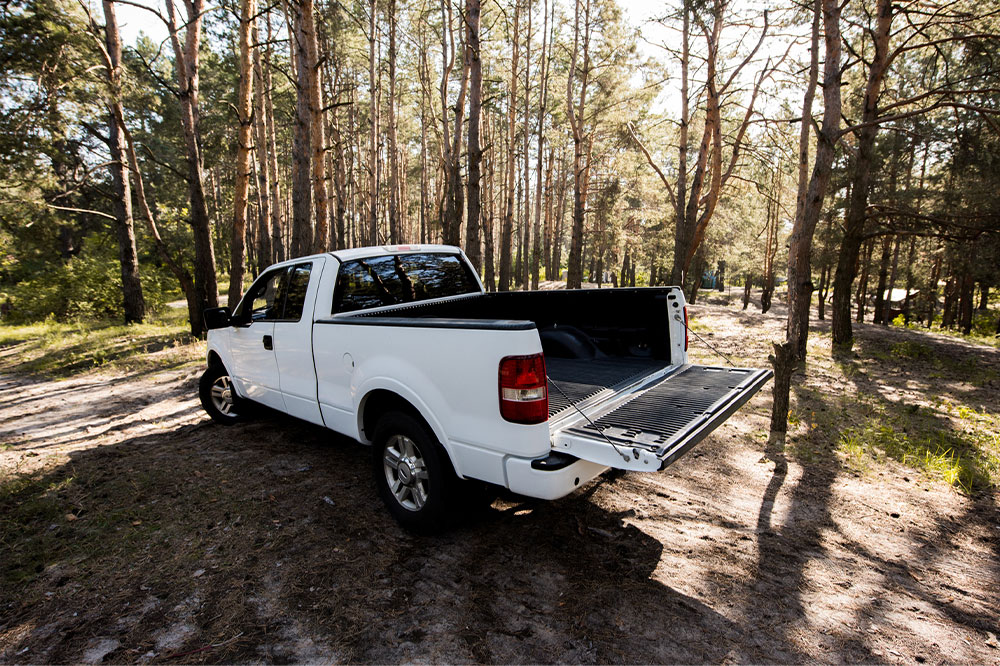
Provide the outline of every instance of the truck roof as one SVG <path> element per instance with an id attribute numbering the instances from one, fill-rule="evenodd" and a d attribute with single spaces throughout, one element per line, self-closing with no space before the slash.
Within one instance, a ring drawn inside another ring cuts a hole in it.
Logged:
<path id="1" fill-rule="evenodd" d="M 344 249 L 330 252 L 330 254 L 343 262 L 356 259 L 389 254 L 402 254 L 431 252 L 453 254 L 461 254 L 461 249 L 455 246 L 436 244 L 402 244 L 400 245 L 386 245 Z"/>

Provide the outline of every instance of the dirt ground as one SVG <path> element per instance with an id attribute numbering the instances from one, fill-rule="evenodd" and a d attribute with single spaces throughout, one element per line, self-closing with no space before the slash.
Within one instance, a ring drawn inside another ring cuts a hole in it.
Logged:
<path id="1" fill-rule="evenodd" d="M 558 502 L 536 502 L 505 497 L 478 519 L 443 537 L 414 537 L 396 527 L 376 496 L 366 447 L 272 412 L 236 428 L 216 426 L 196 403 L 197 368 L 134 376 L 89 375 L 60 381 L 0 376 L 0 662 L 365 662 L 636 663 L 771 662 L 1000 663 L 1000 495 L 993 489 L 969 495 L 892 459 L 858 470 L 836 446 L 840 419 L 863 392 L 900 408 L 950 396 L 992 414 L 1000 413 L 1000 350 L 918 332 L 861 326 L 857 353 L 845 360 L 811 362 L 806 378 L 797 380 L 793 408 L 801 417 L 786 452 L 766 449 L 770 391 L 766 389 L 690 454 L 663 473 L 605 478 Z M 698 332 L 727 355 L 761 365 L 783 329 L 781 308 L 767 315 L 706 305 L 694 308 Z M 883 346 L 913 339 L 939 357 L 976 359 L 975 366 L 947 365 L 932 377 L 927 359 L 886 359 Z M 817 357 L 829 358 L 829 338 L 821 329 L 810 344 Z M 701 347 L 700 359 L 718 359 Z"/>

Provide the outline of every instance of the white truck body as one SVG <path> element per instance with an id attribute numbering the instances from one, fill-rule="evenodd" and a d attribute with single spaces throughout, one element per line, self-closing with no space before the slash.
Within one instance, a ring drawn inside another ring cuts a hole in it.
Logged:
<path id="1" fill-rule="evenodd" d="M 609 468 L 654 471 L 664 468 L 728 417 L 766 382 L 771 371 L 688 365 L 683 294 L 679 288 L 584 291 L 488 295 L 460 249 L 447 246 L 417 245 L 353 249 L 294 259 L 267 269 L 243 299 L 259 294 L 265 306 L 247 315 L 253 303 L 242 303 L 233 316 L 209 327 L 208 362 L 227 369 L 235 399 L 250 400 L 371 444 L 380 411 L 402 405 L 418 414 L 447 456 L 456 477 L 487 482 L 530 497 L 553 499 L 566 495 Z M 452 271 L 459 261 L 472 281 L 464 284 L 469 293 L 376 307 L 337 306 L 353 278 L 342 276 L 346 266 L 368 281 L 360 266 L 378 281 L 371 265 L 393 261 L 411 294 L 426 287 L 405 276 L 400 266 L 408 261 L 441 260 L 443 255 Z M 536 423 L 512 423 L 501 415 L 502 387 L 498 389 L 498 369 L 505 358 L 543 355 L 548 368 L 547 395 L 548 418 Z M 590 331 L 623 356 L 608 355 L 574 324 L 580 318 L 594 318 Z M 642 318 L 651 322 L 647 327 L 622 325 L 622 341 L 615 341 L 614 319 Z M 505 316 L 522 304 L 547 322 L 543 327 L 531 319 Z M 631 302 L 653 305 L 611 315 L 596 311 L 614 308 L 616 291 L 624 309 Z M 267 282 L 284 286 L 282 306 L 266 300 Z M 583 358 L 562 358 L 567 335 L 569 348 L 582 347 Z M 676 410 L 684 411 L 680 424 L 656 425 Z M 698 406 L 677 407 L 687 394 L 706 399 Z M 591 370 L 611 379 L 591 382 Z M 672 381 L 693 385 L 668 391 Z M 668 403 L 654 405 L 658 390 Z M 493 308 L 501 317 L 482 316 Z M 546 351 L 542 338 L 555 340 Z"/>

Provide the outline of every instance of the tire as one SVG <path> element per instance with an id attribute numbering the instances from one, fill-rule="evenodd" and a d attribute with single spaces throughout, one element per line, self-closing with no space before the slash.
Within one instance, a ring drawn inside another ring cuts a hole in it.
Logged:
<path id="1" fill-rule="evenodd" d="M 405 528 L 418 534 L 431 534 L 440 532 L 451 526 L 458 513 L 455 509 L 459 482 L 443 449 L 424 423 L 407 413 L 393 411 L 382 416 L 376 425 L 372 454 L 373 471 L 379 494 L 391 514 Z"/>
<path id="2" fill-rule="evenodd" d="M 232 425 L 244 421 L 246 413 L 246 402 L 238 397 L 233 389 L 231 379 L 225 367 L 217 363 L 212 363 L 199 380 L 199 393 L 202 406 L 215 423 L 226 425 Z"/>

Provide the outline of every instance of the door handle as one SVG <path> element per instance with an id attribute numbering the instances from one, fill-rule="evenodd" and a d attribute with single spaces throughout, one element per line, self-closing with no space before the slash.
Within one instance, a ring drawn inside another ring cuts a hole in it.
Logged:
<path id="1" fill-rule="evenodd" d="M 263 345 L 266 350 L 273 350 L 273 339 L 271 335 L 263 335 Z"/>

